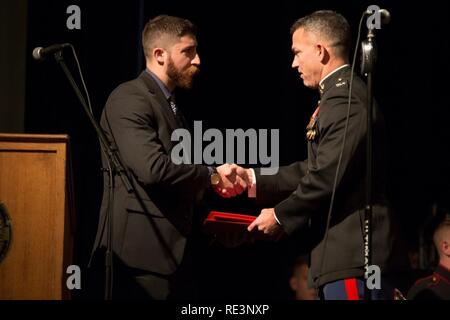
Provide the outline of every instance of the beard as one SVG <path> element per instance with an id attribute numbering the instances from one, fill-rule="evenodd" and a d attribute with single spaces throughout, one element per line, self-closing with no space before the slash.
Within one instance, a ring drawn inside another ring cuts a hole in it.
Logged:
<path id="1" fill-rule="evenodd" d="M 198 67 L 193 65 L 187 69 L 182 71 L 177 68 L 174 64 L 173 60 L 169 57 L 167 68 L 167 74 L 170 79 L 174 82 L 177 87 L 184 89 L 191 89 L 193 84 L 193 79 L 196 74 L 200 71 Z"/>

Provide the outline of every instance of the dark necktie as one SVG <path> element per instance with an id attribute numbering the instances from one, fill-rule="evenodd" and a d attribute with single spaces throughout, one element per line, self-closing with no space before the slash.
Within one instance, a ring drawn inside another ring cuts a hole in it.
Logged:
<path id="1" fill-rule="evenodd" d="M 178 109 L 174 95 L 172 95 L 169 99 L 168 101 L 174 115 L 176 119 L 178 125 L 183 128 L 188 128 L 187 122 L 183 115 L 182 114 L 181 110 Z"/>
<path id="2" fill-rule="evenodd" d="M 169 103 L 172 110 L 175 116 L 176 116 L 178 112 L 178 108 L 177 108 L 174 96 L 172 95 L 169 99 Z"/>

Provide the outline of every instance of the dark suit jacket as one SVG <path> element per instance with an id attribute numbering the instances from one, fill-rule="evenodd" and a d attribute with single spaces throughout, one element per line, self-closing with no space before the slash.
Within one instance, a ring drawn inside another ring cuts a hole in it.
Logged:
<path id="1" fill-rule="evenodd" d="M 165 275 L 172 274 L 179 265 L 184 253 L 186 237 L 190 233 L 194 202 L 209 185 L 209 172 L 206 166 L 185 164 L 175 165 L 170 158 L 170 153 L 176 142 L 171 142 L 171 134 L 179 125 L 168 102 L 160 88 L 152 77 L 145 71 L 136 79 L 122 84 L 113 91 L 108 99 L 101 118 L 101 126 L 110 142 L 118 149 L 136 192 L 129 194 L 124 187 L 122 181 L 117 175 L 114 180 L 115 188 L 113 203 L 113 251 L 127 266 Z M 95 245 L 106 246 L 107 232 L 106 216 L 108 205 L 109 178 L 106 172 L 104 178 L 104 193 Z M 107 167 L 104 155 L 102 164 Z"/>
<path id="2" fill-rule="evenodd" d="M 292 233 L 303 228 L 310 228 L 315 236 L 314 243 L 311 253 L 311 277 L 316 286 L 335 280 L 362 275 L 363 257 L 363 230 L 365 199 L 366 145 L 366 135 L 367 129 L 366 120 L 367 108 L 366 85 L 359 77 L 354 77 L 349 123 L 345 147 L 342 159 L 338 184 L 326 247 L 324 249 L 324 235 L 329 205 L 346 121 L 351 67 L 345 67 L 324 80 L 321 90 L 320 110 L 316 127 L 318 134 L 313 141 L 308 141 L 308 159 L 302 162 L 298 162 L 286 167 L 281 167 L 277 175 L 264 176 L 256 169 L 257 197 L 260 203 L 276 204 L 275 209 L 276 214 L 286 232 Z M 386 155 L 382 149 L 384 145 L 384 132 L 383 121 L 375 104 L 374 109 L 374 153 L 376 157 L 374 163 L 374 197 L 372 234 L 373 248 L 372 263 L 381 267 L 383 272 L 389 270 L 393 265 L 398 266 L 407 262 L 393 262 L 397 259 L 405 256 L 398 251 L 397 231 L 393 221 L 392 211 L 388 208 L 385 196 L 385 163 Z M 324 258 L 322 270 L 322 257 Z"/>

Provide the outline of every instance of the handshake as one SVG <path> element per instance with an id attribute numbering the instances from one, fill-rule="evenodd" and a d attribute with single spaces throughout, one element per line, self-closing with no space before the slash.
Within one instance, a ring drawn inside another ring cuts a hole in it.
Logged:
<path id="1" fill-rule="evenodd" d="M 226 199 L 240 194 L 249 188 L 253 187 L 256 181 L 253 181 L 254 177 L 254 172 L 250 169 L 243 168 L 235 164 L 225 164 L 216 168 L 217 173 L 220 177 L 219 181 L 215 184 L 213 186 L 216 192 Z M 267 208 L 262 210 L 257 218 L 248 226 L 247 230 L 250 232 L 254 230 L 267 234 L 276 235 L 281 235 L 283 231 L 276 218 L 275 208 Z"/>
<path id="2" fill-rule="evenodd" d="M 217 194 L 225 198 L 234 197 L 242 193 L 254 183 L 252 178 L 253 174 L 251 169 L 246 169 L 239 166 L 235 164 L 224 164 L 216 168 L 219 178 L 217 183 L 212 185 Z"/>

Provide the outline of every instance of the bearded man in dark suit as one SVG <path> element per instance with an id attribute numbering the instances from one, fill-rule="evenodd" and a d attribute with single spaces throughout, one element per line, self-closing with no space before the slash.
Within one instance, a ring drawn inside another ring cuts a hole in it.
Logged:
<path id="1" fill-rule="evenodd" d="M 186 284 L 190 278 L 189 268 L 188 237 L 191 230 L 194 204 L 211 185 L 222 190 L 228 190 L 231 195 L 242 192 L 245 185 L 239 177 L 233 178 L 229 166 L 211 167 L 175 161 L 171 157 L 175 143 L 171 138 L 174 131 L 189 127 L 175 101 L 174 92 L 175 88 L 191 89 L 193 78 L 199 71 L 200 60 L 197 50 L 196 28 L 189 20 L 163 15 L 151 19 L 146 25 L 142 34 L 142 41 L 146 59 L 146 69 L 134 80 L 121 84 L 109 96 L 101 118 L 101 125 L 109 141 L 118 151 L 134 189 L 134 193 L 128 193 L 119 177 L 114 177 L 115 186 L 112 200 L 113 218 L 112 247 L 115 258 L 113 298 L 140 299 L 193 298 L 192 293 Z M 109 172 L 104 173 L 104 192 L 99 223 L 94 249 L 107 247 L 108 239 L 108 207 L 111 201 L 109 193 Z M 103 158 L 104 167 L 107 168 L 107 161 Z"/>
<path id="2" fill-rule="evenodd" d="M 320 100 L 306 129 L 306 138 L 308 142 L 308 159 L 279 169 L 276 175 L 265 175 L 258 169 L 244 169 L 236 166 L 238 173 L 250 186 L 249 195 L 255 195 L 259 203 L 266 207 L 249 227 L 249 232 L 254 229 L 267 233 L 277 233 L 280 229 L 289 234 L 307 231 L 313 235 L 310 259 L 310 285 L 318 289 L 321 297 L 325 299 L 362 299 L 364 295 L 364 243 L 366 138 L 367 130 L 367 86 L 358 76 L 354 75 L 350 110 L 348 105 L 351 68 L 349 64 L 350 36 L 349 24 L 343 16 L 335 12 L 324 10 L 315 12 L 296 21 L 291 28 L 293 60 L 292 67 L 297 70 L 305 86 L 320 91 Z M 385 180 L 386 158 L 383 149 L 386 143 L 384 124 L 378 108 L 375 103 L 373 128 L 374 160 L 373 211 L 371 235 L 372 239 L 372 263 L 381 269 L 381 289 L 371 290 L 371 298 L 376 299 L 393 299 L 395 282 L 392 276 L 406 267 L 407 263 L 393 214 L 386 199 Z M 341 161 L 333 209 L 328 229 L 326 223 L 339 160 Z M 340 156 L 345 130 L 346 140 L 341 160 Z"/>

